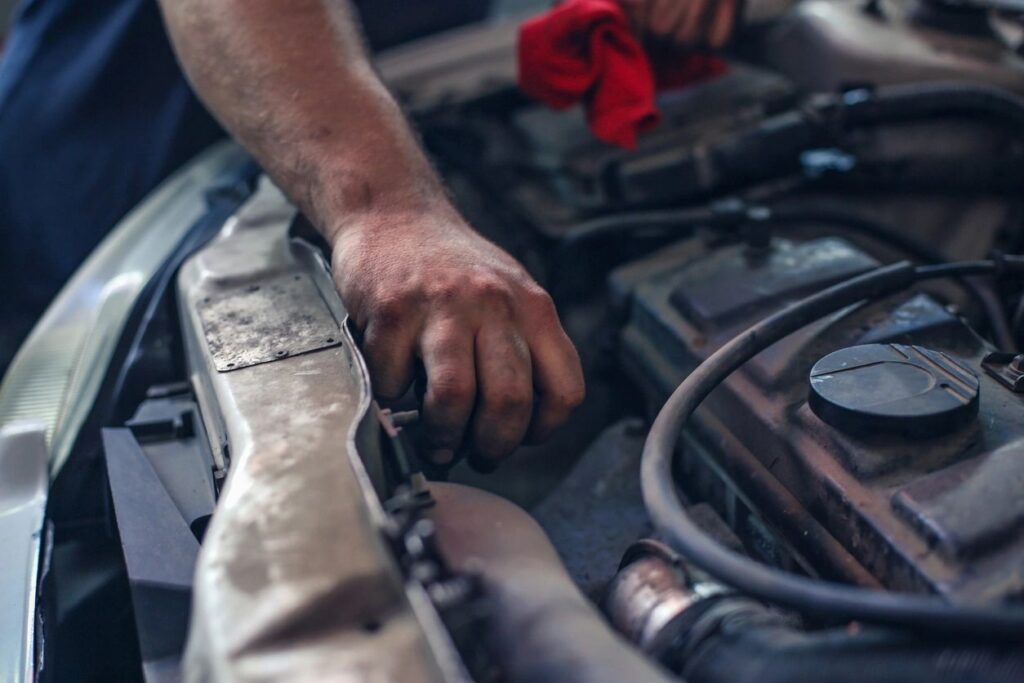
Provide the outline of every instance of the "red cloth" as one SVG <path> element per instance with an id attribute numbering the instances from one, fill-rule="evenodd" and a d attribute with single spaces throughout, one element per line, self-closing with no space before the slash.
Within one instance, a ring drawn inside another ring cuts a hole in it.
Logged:
<path id="1" fill-rule="evenodd" d="M 585 104 L 588 123 L 598 139 L 628 149 L 635 148 L 638 135 L 654 128 L 661 119 L 655 101 L 656 90 L 681 87 L 722 73 L 727 68 L 722 60 L 706 54 L 659 53 L 655 58 L 656 69 L 631 29 L 626 15 L 618 0 L 568 0 L 545 13 L 526 21 L 520 27 L 518 47 L 518 81 L 524 93 L 556 109 L 567 108 L 581 101 Z"/>

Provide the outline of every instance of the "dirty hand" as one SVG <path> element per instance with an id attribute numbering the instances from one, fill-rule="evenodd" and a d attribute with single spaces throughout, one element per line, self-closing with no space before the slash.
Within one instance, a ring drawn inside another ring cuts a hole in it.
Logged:
<path id="1" fill-rule="evenodd" d="M 363 340 L 362 347 L 377 395 L 387 400 L 402 396 L 414 378 L 414 361 L 421 361 L 427 374 L 420 429 L 429 457 L 437 464 L 449 463 L 461 447 L 467 447 L 483 462 L 497 463 L 525 439 L 541 440 L 563 422 L 584 397 L 584 384 L 579 357 L 561 325 L 552 300 L 515 259 L 473 231 L 452 207 L 446 206 L 425 213 L 378 216 L 361 220 L 372 224 L 346 230 L 334 245 L 333 256 L 336 285 Z"/>
<path id="2" fill-rule="evenodd" d="M 672 43 L 681 47 L 700 48 L 721 48 L 728 40 L 733 30 L 740 0 L 620 0 L 641 37 Z"/>

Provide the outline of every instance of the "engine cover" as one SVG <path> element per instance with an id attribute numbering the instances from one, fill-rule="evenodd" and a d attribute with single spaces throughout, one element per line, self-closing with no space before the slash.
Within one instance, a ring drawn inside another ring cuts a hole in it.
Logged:
<path id="1" fill-rule="evenodd" d="M 880 303 L 852 307 L 809 326 L 767 349 L 718 388 L 699 410 L 685 438 L 695 441 L 678 464 L 679 483 L 690 497 L 711 501 L 753 554 L 782 566 L 794 566 L 815 575 L 904 590 L 941 592 L 954 600 L 979 603 L 1021 597 L 1024 579 L 1024 402 L 1012 385 L 987 372 L 982 362 L 992 350 L 958 317 L 925 292 L 909 292 Z M 739 332 L 789 302 L 877 265 L 873 258 L 842 240 L 828 238 L 805 242 L 775 240 L 768 249 L 734 245 L 709 251 L 697 240 L 673 246 L 613 273 L 612 288 L 628 319 L 620 350 L 627 368 L 657 407 L 694 366 Z M 862 375 L 836 378 L 856 364 Z"/>

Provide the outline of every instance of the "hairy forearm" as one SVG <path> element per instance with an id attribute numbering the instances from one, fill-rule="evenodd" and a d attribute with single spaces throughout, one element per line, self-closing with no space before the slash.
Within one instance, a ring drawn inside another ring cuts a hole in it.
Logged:
<path id="1" fill-rule="evenodd" d="M 369 66 L 348 0 L 160 0 L 177 53 L 197 93 L 226 127 L 255 157 L 331 242 L 334 281 L 353 325 L 361 332 L 361 348 L 377 397 L 395 399 L 405 394 L 422 367 L 426 382 L 418 431 L 420 451 L 436 463 L 451 463 L 457 451 L 467 449 L 482 463 L 493 463 L 508 455 L 524 438 L 541 439 L 564 421 L 585 394 L 579 358 L 559 322 L 553 302 L 512 257 L 473 231 L 452 207 L 401 112 Z"/>
<path id="2" fill-rule="evenodd" d="M 428 210 L 445 209 L 444 192 L 399 109 L 370 66 L 348 0 L 160 0 L 175 50 L 195 90 L 214 115 L 255 157 L 331 242 L 351 225 L 386 227 L 389 215 L 401 214 L 416 215 Z"/>

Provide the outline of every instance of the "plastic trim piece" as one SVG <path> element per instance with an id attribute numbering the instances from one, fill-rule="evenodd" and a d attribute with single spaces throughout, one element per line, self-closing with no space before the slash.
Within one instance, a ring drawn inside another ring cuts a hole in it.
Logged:
<path id="1" fill-rule="evenodd" d="M 34 628 L 36 585 L 38 573 L 38 561 L 48 486 L 46 437 L 44 424 L 22 422 L 0 428 L 0 546 L 5 554 L 0 566 L 0 635 L 0 681 L 32 681 L 34 669 Z"/>

